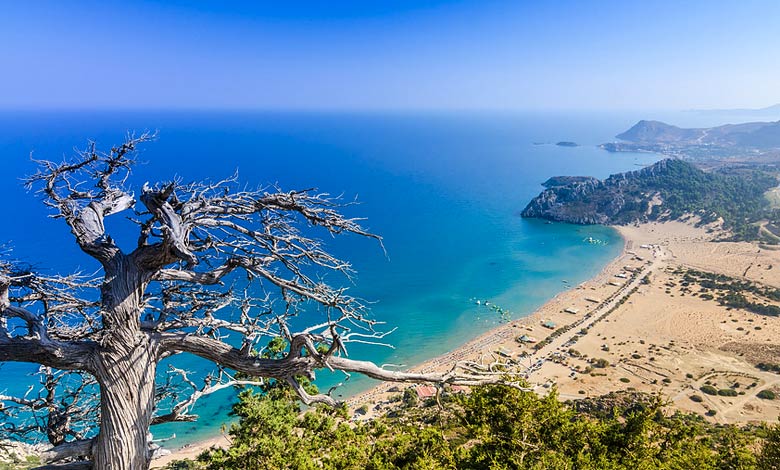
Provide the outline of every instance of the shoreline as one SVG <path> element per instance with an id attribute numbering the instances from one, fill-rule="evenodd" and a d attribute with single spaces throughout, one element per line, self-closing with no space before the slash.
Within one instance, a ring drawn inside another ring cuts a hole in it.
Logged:
<path id="1" fill-rule="evenodd" d="M 595 295 L 605 294 L 603 287 L 613 279 L 616 273 L 623 272 L 623 267 L 627 261 L 635 256 L 632 252 L 634 241 L 626 237 L 624 233 L 615 226 L 609 226 L 618 233 L 623 243 L 621 251 L 594 276 L 557 294 L 530 314 L 526 316 L 495 327 L 447 353 L 425 361 L 410 368 L 414 372 L 443 372 L 449 369 L 456 361 L 492 359 L 502 355 L 499 351 L 527 352 L 532 358 L 538 354 L 531 346 L 524 346 L 516 340 L 521 335 L 534 335 L 539 342 L 544 339 L 559 327 L 585 320 L 610 301 L 607 299 L 597 304 L 584 299 Z M 399 392 L 390 390 L 409 388 L 415 385 L 390 383 L 379 383 L 370 390 L 356 395 L 346 400 L 349 409 L 354 412 L 357 407 L 369 403 L 389 403 L 388 399 L 391 394 Z M 371 410 L 359 419 L 367 420 L 382 412 L 382 406 Z M 550 321 L 555 322 L 556 328 L 546 328 L 541 324 Z M 576 314 L 567 313 L 566 309 L 573 308 L 583 313 Z M 617 286 L 610 286 L 613 293 L 621 289 Z"/>
<path id="2" fill-rule="evenodd" d="M 449 352 L 413 366 L 409 371 L 446 372 L 456 361 L 505 358 L 518 362 L 536 393 L 544 395 L 555 388 L 561 401 L 594 398 L 617 392 L 658 394 L 668 400 L 670 409 L 697 414 L 714 424 L 771 422 L 780 418 L 780 400 L 763 400 L 758 392 L 769 390 L 780 396 L 780 374 L 756 367 L 761 363 L 780 365 L 780 318 L 725 304 L 721 297 L 733 291 L 695 277 L 704 272 L 720 275 L 723 280 L 753 284 L 753 288 L 740 291 L 754 305 L 780 305 L 780 251 L 749 242 L 714 242 L 714 227 L 698 227 L 690 223 L 675 221 L 613 226 L 623 240 L 622 251 L 590 279 L 562 291 L 527 316 L 493 328 Z M 368 420 L 395 406 L 390 398 L 415 384 L 381 383 L 346 400 L 354 420 Z M 214 445 L 226 445 L 224 436 L 177 451 L 154 465 L 190 457 Z M 535 337 L 535 344 L 517 341 L 522 335 Z M 368 404 L 366 413 L 355 411 Z"/>
<path id="3" fill-rule="evenodd" d="M 528 332 L 527 328 L 533 324 L 539 326 L 533 330 L 540 334 L 549 334 L 553 330 L 546 330 L 539 324 L 553 316 L 560 316 L 563 310 L 558 308 L 567 301 L 574 291 L 580 291 L 587 284 L 605 280 L 612 275 L 613 271 L 619 268 L 632 243 L 617 227 L 609 226 L 618 234 L 623 245 L 620 252 L 597 273 L 592 277 L 577 285 L 572 285 L 555 295 L 527 316 L 496 326 L 446 353 L 426 360 L 407 369 L 413 372 L 433 372 L 447 370 L 454 362 L 481 357 L 489 351 L 499 348 L 509 343 L 517 344 L 515 338 L 524 332 Z M 191 459 L 213 446 L 222 447 L 230 444 L 226 435 L 220 434 L 172 451 L 167 455 L 153 461 L 152 468 L 165 465 L 175 460 Z M 413 384 L 385 382 L 376 385 L 345 400 L 350 411 L 354 413 L 355 409 L 364 404 L 387 398 L 387 395 L 398 393 L 395 389 L 405 389 Z M 361 419 L 371 419 L 377 410 L 372 410 Z M 561 310 L 557 315 L 552 315 L 554 310 Z"/>

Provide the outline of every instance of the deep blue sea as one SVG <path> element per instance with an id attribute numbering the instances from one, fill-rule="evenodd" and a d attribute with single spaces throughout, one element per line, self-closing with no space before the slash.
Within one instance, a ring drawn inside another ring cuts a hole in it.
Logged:
<path id="1" fill-rule="evenodd" d="M 23 189 L 19 178 L 36 170 L 29 153 L 38 158 L 59 160 L 92 138 L 105 148 L 120 141 L 127 130 L 158 130 L 159 140 L 144 146 L 132 184 L 168 179 L 178 177 L 185 181 L 229 176 L 238 169 L 240 179 L 251 186 L 275 183 L 285 189 L 314 188 L 361 202 L 347 213 L 367 218 L 365 226 L 384 237 L 387 257 L 376 243 L 352 236 L 326 240 L 330 249 L 352 262 L 358 273 L 350 293 L 374 302 L 373 316 L 398 329 L 387 338 L 396 349 L 353 345 L 350 356 L 385 363 L 410 365 L 446 352 L 498 324 L 500 316 L 474 304 L 473 298 L 488 299 L 512 312 L 512 318 L 524 317 L 565 288 L 564 278 L 574 285 L 594 275 L 621 250 L 621 238 L 608 227 L 549 224 L 518 217 L 525 204 L 542 189 L 540 184 L 552 175 L 589 175 L 599 177 L 644 166 L 660 158 L 649 154 L 610 154 L 595 147 L 646 116 L 637 114 L 565 113 L 337 113 L 116 111 L 112 112 L 0 112 L 1 193 L 5 222 L 0 243 L 7 241 L 15 257 L 32 263 L 48 272 L 96 271 L 96 264 L 77 249 L 64 222 L 50 218 L 38 196 Z M 214 434 L 225 421 L 234 395 L 228 392 L 206 398 L 196 407 L 202 421 L 153 429 L 156 439 L 177 435 L 168 445 L 175 447 Z M 33 379 L 26 376 L 36 368 L 28 365 L 7 364 L 0 366 L 0 391 L 23 392 Z M 371 386 L 370 380 L 353 377 L 336 393 L 344 396 Z M 107 222 L 121 243 L 131 243 L 135 238 L 120 221 Z M 186 368 L 203 371 L 207 363 L 181 356 L 175 360 Z M 581 144 L 574 148 L 551 145 L 563 139 Z M 583 242 L 587 236 L 607 241 L 603 246 Z"/>

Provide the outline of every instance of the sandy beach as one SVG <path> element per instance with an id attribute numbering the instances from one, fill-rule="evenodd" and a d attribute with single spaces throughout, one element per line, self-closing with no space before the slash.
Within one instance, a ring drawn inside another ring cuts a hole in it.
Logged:
<path id="1" fill-rule="evenodd" d="M 509 356 L 516 361 L 538 393 L 547 393 L 554 383 L 563 400 L 593 397 L 620 390 L 660 393 L 675 408 L 702 414 L 713 422 L 744 423 L 755 421 L 775 421 L 780 415 L 780 400 L 766 400 L 755 397 L 758 391 L 770 389 L 780 393 L 780 375 L 755 368 L 758 362 L 780 364 L 780 318 L 725 307 L 707 296 L 702 286 L 683 280 L 686 270 L 705 271 L 780 289 L 780 251 L 748 242 L 716 242 L 712 239 L 717 232 L 682 222 L 666 222 L 615 227 L 625 239 L 622 252 L 595 277 L 556 296 L 531 315 L 502 325 L 476 338 L 453 351 L 415 366 L 412 370 L 429 372 L 447 370 L 458 360 L 492 360 L 500 354 Z M 411 385 L 384 383 L 347 400 L 351 411 L 368 404 L 368 412 L 355 419 L 370 419 L 391 405 L 390 398 Z M 158 466 L 175 459 L 191 458 L 210 446 L 227 444 L 224 436 L 188 447 L 154 463 Z M 710 395 L 699 390 L 705 385 L 735 391 L 735 396 Z M 778 303 L 762 297 L 761 302 Z"/>

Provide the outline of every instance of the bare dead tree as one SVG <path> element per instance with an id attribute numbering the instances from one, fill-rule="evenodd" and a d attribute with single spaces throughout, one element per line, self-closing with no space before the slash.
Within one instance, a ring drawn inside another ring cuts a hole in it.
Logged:
<path id="1" fill-rule="evenodd" d="M 2 425 L 4 436 L 15 437 L 21 440 L 35 440 L 35 436 L 46 436 L 47 441 L 54 446 L 64 444 L 70 440 L 81 440 L 87 437 L 98 420 L 99 403 L 96 399 L 96 394 L 91 393 L 96 384 L 90 376 L 81 373 L 57 371 L 42 365 L 37 375 L 40 381 L 39 386 L 31 385 L 22 397 L 0 394 L 1 411 L 6 418 Z"/>
<path id="2" fill-rule="evenodd" d="M 91 144 L 68 162 L 39 161 L 40 171 L 27 179 L 28 187 L 38 189 L 55 217 L 65 221 L 82 251 L 101 263 L 101 279 L 97 282 L 85 276 L 46 277 L 10 263 L 0 264 L 0 361 L 32 362 L 57 371 L 74 371 L 94 377 L 99 393 L 99 431 L 93 439 L 71 434 L 52 439 L 55 446 L 45 456 L 50 462 L 80 456 L 89 461 L 70 463 L 70 467 L 128 470 L 149 468 L 149 427 L 157 423 L 194 420 L 190 407 L 199 397 L 231 385 L 246 383 L 226 373 L 228 369 L 247 377 L 270 378 L 290 384 L 305 403 L 337 403 L 329 394 L 309 395 L 299 381 L 301 377 L 313 378 L 318 369 L 358 373 L 380 380 L 403 382 L 430 382 L 475 385 L 497 381 L 502 372 L 469 364 L 440 375 L 386 370 L 370 362 L 347 358 L 347 344 L 355 342 L 382 344 L 384 336 L 362 302 L 326 281 L 327 273 L 352 274 L 350 264 L 330 254 L 312 233 L 315 229 L 330 235 L 349 233 L 382 241 L 361 227 L 360 220 L 342 216 L 340 200 L 312 190 L 284 192 L 277 189 L 247 189 L 239 185 L 235 176 L 221 181 L 185 184 L 179 181 L 143 186 L 138 201 L 127 185 L 137 146 L 155 136 L 143 133 L 104 153 Z M 157 380 L 159 360 L 179 353 L 193 354 L 217 364 L 223 372 L 199 386 L 182 370 L 173 369 L 170 376 L 178 377 L 178 393 L 170 380 Z M 106 217 L 126 213 L 138 225 L 138 240 L 131 250 L 122 250 L 105 228 Z M 282 358 L 264 358 L 257 351 L 272 336 L 286 339 L 288 349 Z M 306 314 L 311 319 L 307 328 L 295 332 L 293 317 Z"/>

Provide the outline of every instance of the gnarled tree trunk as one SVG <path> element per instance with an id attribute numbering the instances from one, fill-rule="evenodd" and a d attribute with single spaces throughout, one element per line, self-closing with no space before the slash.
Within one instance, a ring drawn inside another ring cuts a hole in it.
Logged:
<path id="1" fill-rule="evenodd" d="M 101 398 L 101 427 L 93 448 L 93 461 L 96 469 L 115 470 L 145 470 L 149 468 L 150 457 L 147 437 L 154 407 L 155 379 L 158 351 L 157 344 L 148 333 L 141 331 L 139 319 L 143 307 L 144 275 L 131 257 L 118 254 L 105 265 L 106 275 L 102 290 L 103 318 L 107 333 L 96 356 L 95 375 L 100 386 Z"/>
<path id="2" fill-rule="evenodd" d="M 99 354 L 97 369 L 97 379 L 100 385 L 101 399 L 101 427 L 93 448 L 93 456 L 94 468 L 109 470 L 145 470 L 149 468 L 150 457 L 147 437 L 152 417 L 154 401 L 154 382 L 157 360 L 154 346 L 146 335 L 141 334 L 134 339 L 129 337 L 126 344 L 118 345 Z"/>

